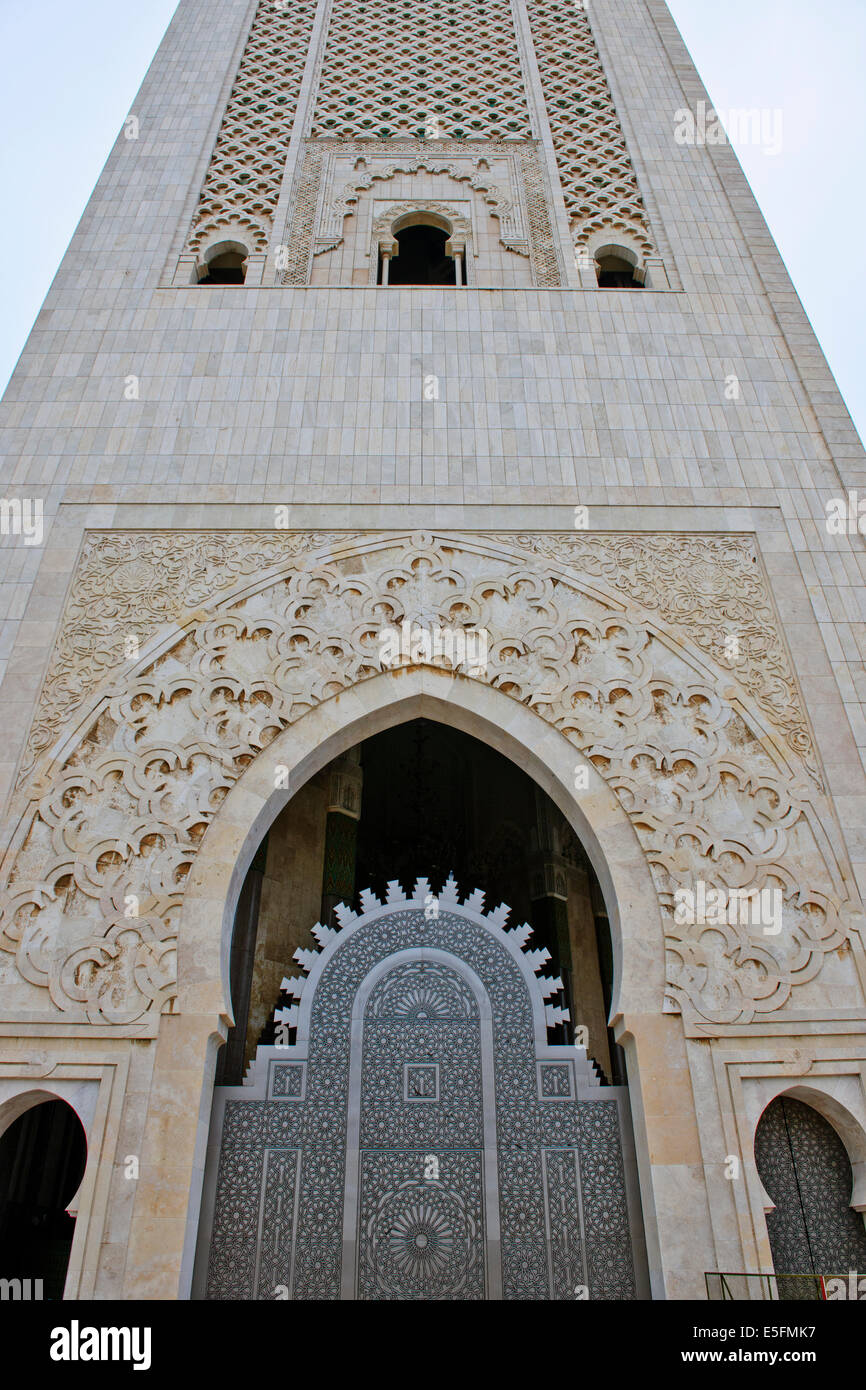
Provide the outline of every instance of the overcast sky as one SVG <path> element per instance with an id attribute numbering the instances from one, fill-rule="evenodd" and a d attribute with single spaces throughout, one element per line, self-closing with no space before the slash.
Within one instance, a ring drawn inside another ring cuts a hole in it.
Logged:
<path id="1" fill-rule="evenodd" d="M 778 155 L 736 142 L 737 152 L 859 429 L 866 436 L 866 374 L 864 368 L 866 273 L 862 243 L 866 214 L 863 147 L 866 130 L 866 0 L 667 0 L 714 103 L 720 111 L 755 106 L 783 112 L 783 147 Z M 85 204 L 176 5 L 176 0 L 119 5 L 115 0 L 0 0 L 0 178 L 6 215 L 0 221 L 0 391 L 5 385 Z"/>

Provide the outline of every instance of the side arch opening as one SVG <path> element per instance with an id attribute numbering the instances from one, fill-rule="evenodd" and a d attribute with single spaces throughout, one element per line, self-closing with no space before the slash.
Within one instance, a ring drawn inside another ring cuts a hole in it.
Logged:
<path id="1" fill-rule="evenodd" d="M 41 1092 L 29 1106 L 27 1095 L 7 1104 L 15 1106 L 16 1116 L 5 1128 L 0 1114 L 0 1277 L 6 1281 L 7 1297 L 62 1299 L 75 1227 L 75 1199 L 84 1175 L 87 1153 L 86 1133 L 75 1110 L 64 1101 Z"/>
<path id="2" fill-rule="evenodd" d="M 816 1107 L 794 1094 L 778 1095 L 763 1111 L 755 1132 L 755 1158 L 759 1177 L 775 1208 L 767 1213 L 767 1228 L 780 1300 L 816 1299 L 826 1297 L 821 1281 L 866 1270 L 866 1232 L 863 1215 L 852 1207 L 854 1180 L 851 1158 L 838 1130 Z"/>

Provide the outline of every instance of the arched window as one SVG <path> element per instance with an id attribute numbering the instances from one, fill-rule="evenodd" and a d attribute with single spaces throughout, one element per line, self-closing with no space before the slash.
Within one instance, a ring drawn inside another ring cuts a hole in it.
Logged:
<path id="1" fill-rule="evenodd" d="M 468 219 L 459 211 L 439 205 L 426 207 L 403 204 L 395 206 L 379 215 L 373 226 L 374 244 L 378 246 L 377 284 L 400 286 L 463 286 L 466 282 L 466 260 L 470 231 Z"/>
<path id="2" fill-rule="evenodd" d="M 636 266 L 623 254 L 608 253 L 597 258 L 597 273 L 599 288 L 638 288 L 642 286 L 642 281 L 636 277 Z"/>
<path id="3" fill-rule="evenodd" d="M 45 1298 L 62 1299 L 76 1218 L 67 1211 L 80 1186 L 85 1169 L 87 1146 L 83 1127 L 75 1111 L 61 1099 L 47 1099 L 26 1110 L 0 1135 L 0 1279 L 27 1281 L 42 1280 L 42 1293 Z"/>
<path id="4" fill-rule="evenodd" d="M 379 283 L 387 283 L 394 286 L 425 285 L 454 286 L 458 283 L 455 258 L 446 248 L 448 233 L 440 227 L 425 223 L 416 223 L 396 232 L 397 252 L 390 257 L 387 280 L 383 278 L 383 264 L 384 258 L 380 252 Z"/>
<path id="5" fill-rule="evenodd" d="M 248 257 L 247 248 L 236 242 L 223 242 L 211 247 L 205 252 L 203 264 L 198 267 L 199 285 L 242 285 L 245 280 Z"/>

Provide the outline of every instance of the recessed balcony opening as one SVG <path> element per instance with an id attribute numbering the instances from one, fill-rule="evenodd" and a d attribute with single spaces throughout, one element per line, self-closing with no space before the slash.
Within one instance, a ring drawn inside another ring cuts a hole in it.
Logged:
<path id="1" fill-rule="evenodd" d="M 245 270 L 246 258 L 242 253 L 235 251 L 226 251 L 210 260 L 207 264 L 207 274 L 198 281 L 199 285 L 243 285 L 245 278 Z"/>
<path id="2" fill-rule="evenodd" d="M 447 254 L 445 248 L 449 236 L 446 231 L 435 226 L 426 224 L 414 224 L 396 232 L 396 239 L 399 249 L 397 255 L 390 258 L 387 281 L 388 285 L 405 286 L 432 285 L 437 286 L 457 286 L 455 259 Z M 383 283 L 383 271 L 382 258 L 380 253 L 378 280 L 379 285 Z"/>
<path id="3" fill-rule="evenodd" d="M 642 282 L 636 278 L 634 265 L 621 256 L 610 254 L 598 258 L 598 285 L 602 288 L 642 288 Z"/>

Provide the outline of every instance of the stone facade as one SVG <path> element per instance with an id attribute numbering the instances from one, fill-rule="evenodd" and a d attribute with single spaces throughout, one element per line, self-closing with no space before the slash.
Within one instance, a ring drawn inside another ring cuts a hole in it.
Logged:
<path id="1" fill-rule="evenodd" d="M 0 412 L 5 499 L 44 503 L 42 543 L 3 535 L 3 887 L 0 945 L 0 1129 L 35 1091 L 71 1100 L 89 1132 L 67 1296 L 188 1297 L 191 1288 L 215 1057 L 231 1017 L 226 975 L 234 904 L 255 847 L 293 793 L 369 733 L 423 713 L 474 734 L 525 766 L 576 830 L 604 891 L 617 958 L 613 1025 L 625 1050 L 653 1296 L 702 1296 L 704 1271 L 772 1269 L 764 1193 L 754 1161 L 754 1128 L 773 1097 L 788 1093 L 822 1111 L 843 1138 L 855 1173 L 854 1208 L 866 1209 L 866 967 L 861 896 L 866 882 L 861 538 L 827 532 L 826 503 L 866 483 L 864 452 L 731 149 L 675 144 L 674 113 L 706 97 L 662 0 L 598 0 L 570 15 L 557 53 L 554 11 L 541 0 L 483 0 L 475 18 L 438 1 L 394 91 L 384 88 L 385 58 L 402 36 L 368 4 L 370 74 L 354 77 L 355 0 L 289 5 L 183 0 L 136 102 L 140 138 L 118 140 L 31 335 Z M 459 289 L 377 287 L 377 253 L 411 209 L 437 213 L 463 248 L 467 283 Z M 491 653 L 483 675 L 432 661 L 384 670 L 376 641 L 382 623 L 406 620 L 485 628 Z M 675 894 L 695 885 L 781 894 L 780 930 L 675 917 Z M 610 245 L 629 253 L 643 288 L 600 290 L 592 259 Z M 198 285 L 209 256 L 224 245 L 243 248 L 244 285 Z M 571 80 L 582 92 L 572 111 L 560 105 Z"/>

